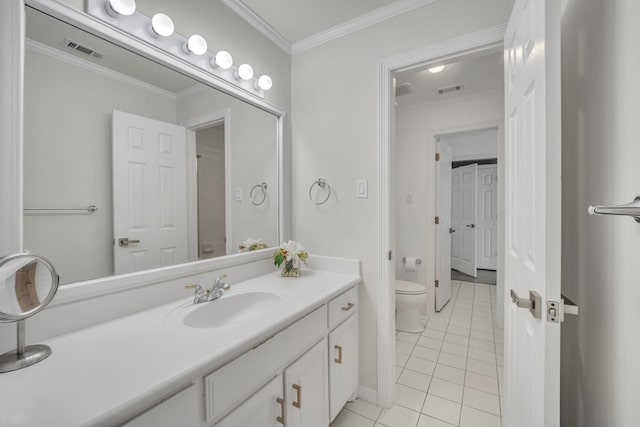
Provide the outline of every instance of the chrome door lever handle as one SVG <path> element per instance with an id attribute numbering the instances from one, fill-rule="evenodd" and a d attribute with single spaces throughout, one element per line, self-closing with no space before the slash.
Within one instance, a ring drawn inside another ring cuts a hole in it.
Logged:
<path id="1" fill-rule="evenodd" d="M 475 224 L 467 224 L 466 227 L 471 228 L 475 228 Z"/>
<path id="2" fill-rule="evenodd" d="M 626 204 L 615 206 L 588 206 L 588 213 L 591 215 L 619 215 L 632 216 L 636 222 L 640 223 L 640 196 L 636 196 L 632 202 Z"/>
<path id="3" fill-rule="evenodd" d="M 139 244 L 140 242 L 140 240 L 131 240 L 128 238 L 118 238 L 119 246 L 124 247 L 128 246 L 131 244 Z"/>
<path id="4" fill-rule="evenodd" d="M 518 296 L 516 292 L 512 288 L 511 293 L 511 298 L 515 305 L 520 308 L 527 308 L 536 319 L 540 319 L 542 316 L 542 297 L 538 292 L 534 291 L 529 291 L 529 298 L 525 299 Z"/>

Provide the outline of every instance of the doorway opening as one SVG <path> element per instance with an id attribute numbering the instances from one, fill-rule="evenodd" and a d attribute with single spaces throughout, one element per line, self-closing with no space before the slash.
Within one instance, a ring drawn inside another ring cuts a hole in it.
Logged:
<path id="1" fill-rule="evenodd" d="M 449 341 L 443 341 L 449 333 L 448 328 L 465 327 L 450 323 L 453 317 L 435 319 L 436 258 L 435 247 L 437 229 L 436 190 L 436 146 L 433 142 L 436 135 L 495 127 L 502 133 L 503 110 L 498 118 L 481 118 L 484 111 L 480 95 L 467 92 L 468 97 L 480 105 L 473 111 L 462 111 L 457 114 L 466 118 L 466 123 L 452 123 L 442 120 L 425 130 L 426 115 L 416 114 L 416 106 L 408 106 L 409 114 L 402 116 L 402 99 L 395 97 L 394 81 L 406 91 L 407 87 L 399 78 L 406 72 L 428 74 L 431 67 L 464 62 L 495 54 L 500 57 L 499 84 L 502 89 L 502 42 L 505 28 L 492 28 L 382 61 L 380 69 L 380 120 L 381 186 L 380 260 L 386 260 L 390 250 L 394 254 L 392 262 L 381 262 L 380 267 L 378 405 L 388 407 L 406 392 L 409 371 L 420 365 L 431 371 L 418 373 L 465 388 L 464 382 L 456 384 L 455 377 L 441 378 L 444 371 L 462 370 L 462 378 L 466 373 L 460 366 L 469 360 L 470 342 L 479 338 L 471 336 L 471 328 L 457 338 L 449 336 Z M 402 258 L 414 257 L 414 253 L 424 261 L 414 278 L 426 288 L 426 313 L 433 326 L 415 337 L 395 332 L 395 292 L 393 283 L 403 271 Z M 493 305 L 500 324 L 503 304 L 500 273 L 497 287 L 467 291 L 456 285 L 451 291 L 451 299 L 438 314 L 452 315 L 457 307 L 478 305 L 478 313 Z M 422 132 L 422 137 L 417 144 L 408 144 L 403 151 L 400 141 L 405 128 L 402 123 L 408 118 L 414 119 L 414 129 Z M 434 93 L 455 94 L 472 88 L 474 84 L 455 81 L 444 84 Z M 480 358 L 478 351 L 489 351 L 492 346 L 494 373 L 490 378 L 498 385 L 496 341 L 470 352 Z M 430 363 L 415 361 L 409 366 L 416 350 L 424 356 L 429 355 L 437 360 L 423 359 Z M 503 150 L 503 139 L 499 137 L 497 159 L 499 168 Z M 417 237 L 415 246 L 411 247 L 402 240 L 411 235 Z M 415 226 L 401 232 L 397 224 L 409 224 L 412 220 Z M 444 114 L 444 108 L 434 108 L 432 117 Z M 406 361 L 400 350 L 412 347 Z M 395 179 L 398 173 L 405 173 L 407 179 Z M 501 92 L 496 98 L 501 107 L 503 96 Z M 493 314 L 487 319 L 493 329 Z M 447 87 L 462 88 L 448 92 Z M 500 401 L 497 393 L 492 401 Z M 449 98 L 447 106 L 455 102 Z M 426 348 L 419 343 L 433 345 Z M 429 391 L 421 391 L 428 398 Z M 418 226 L 423 233 L 419 238 Z M 403 339 L 410 345 L 400 344 Z M 453 342 L 466 340 L 466 344 Z M 414 163 L 421 162 L 422 169 Z M 435 349 L 436 341 L 440 347 Z M 429 167 L 423 166 L 430 161 Z"/>
<path id="2" fill-rule="evenodd" d="M 195 131 L 196 145 L 197 202 L 198 260 L 226 255 L 226 231 L 225 160 L 225 125 L 223 121 Z"/>
<path id="3" fill-rule="evenodd" d="M 482 283 L 496 286 L 497 282 L 498 254 L 497 240 L 498 230 L 497 217 L 497 183 L 498 177 L 497 154 L 499 127 L 441 134 L 434 137 L 438 152 L 451 151 L 450 159 L 439 158 L 441 162 L 448 161 L 447 169 L 451 168 L 451 179 L 440 179 L 436 188 L 436 200 L 448 202 L 450 192 L 450 202 L 446 209 L 439 209 L 440 224 L 449 224 L 448 230 L 438 235 L 435 249 L 437 258 L 441 257 L 443 261 L 440 273 L 444 273 L 443 269 L 451 268 L 450 279 L 455 282 Z M 447 237 L 451 239 L 450 250 L 446 241 Z M 436 296 L 436 311 L 439 305 Z"/>

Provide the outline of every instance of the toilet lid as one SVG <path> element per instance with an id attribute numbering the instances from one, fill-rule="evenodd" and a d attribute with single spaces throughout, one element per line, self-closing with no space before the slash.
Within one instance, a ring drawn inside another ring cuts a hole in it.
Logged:
<path id="1" fill-rule="evenodd" d="M 412 282 L 401 280 L 395 280 L 395 287 L 396 293 L 400 294 L 413 295 L 417 295 L 426 293 L 425 287 L 419 284 Z"/>

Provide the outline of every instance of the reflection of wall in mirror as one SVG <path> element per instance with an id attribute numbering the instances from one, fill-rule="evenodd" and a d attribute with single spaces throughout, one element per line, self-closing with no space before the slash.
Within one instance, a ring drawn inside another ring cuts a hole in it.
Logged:
<path id="1" fill-rule="evenodd" d="M 230 186 L 232 194 L 227 194 L 227 201 L 230 205 L 231 217 L 226 219 L 231 222 L 231 230 L 227 238 L 227 247 L 232 253 L 237 251 L 241 242 L 248 238 L 262 238 L 270 247 L 279 244 L 277 227 L 278 221 L 278 162 L 277 139 L 277 118 L 264 111 L 211 89 L 207 88 L 199 91 L 186 91 L 177 98 L 178 120 L 183 123 L 214 112 L 219 113 L 229 109 L 229 129 L 225 130 L 230 134 L 229 146 L 231 151 L 227 174 L 231 181 Z M 266 181 L 269 187 L 265 202 L 259 206 L 252 205 L 248 197 L 252 186 Z M 237 188 L 242 189 L 242 201 L 236 201 L 234 197 Z"/>
<path id="2" fill-rule="evenodd" d="M 221 256 L 226 254 L 225 239 L 225 179 L 224 124 L 214 126 L 196 131 L 196 150 L 198 157 L 197 163 L 198 195 L 198 258 L 203 259 Z"/>
<path id="3" fill-rule="evenodd" d="M 48 215 L 27 215 L 24 219 L 24 247 L 35 252 L 46 254 L 56 266 L 61 276 L 61 284 L 113 275 L 113 229 L 111 187 L 111 110 L 116 109 L 176 124 L 176 105 L 175 98 L 126 81 L 91 71 L 41 53 L 26 48 L 25 58 L 24 173 L 24 207 L 78 207 L 94 204 L 100 209 L 94 214 Z"/>

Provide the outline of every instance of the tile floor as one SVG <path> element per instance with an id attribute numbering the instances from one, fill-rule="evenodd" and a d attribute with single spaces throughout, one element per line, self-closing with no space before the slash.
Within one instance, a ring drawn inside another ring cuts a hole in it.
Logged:
<path id="1" fill-rule="evenodd" d="M 349 403 L 336 419 L 331 427 L 500 427 L 503 389 L 503 330 L 495 327 L 495 286 L 473 283 L 452 281 L 452 298 L 442 311 L 431 316 L 422 334 L 398 332 L 396 338 L 396 403 L 394 407 L 384 410 L 361 400 Z"/>

